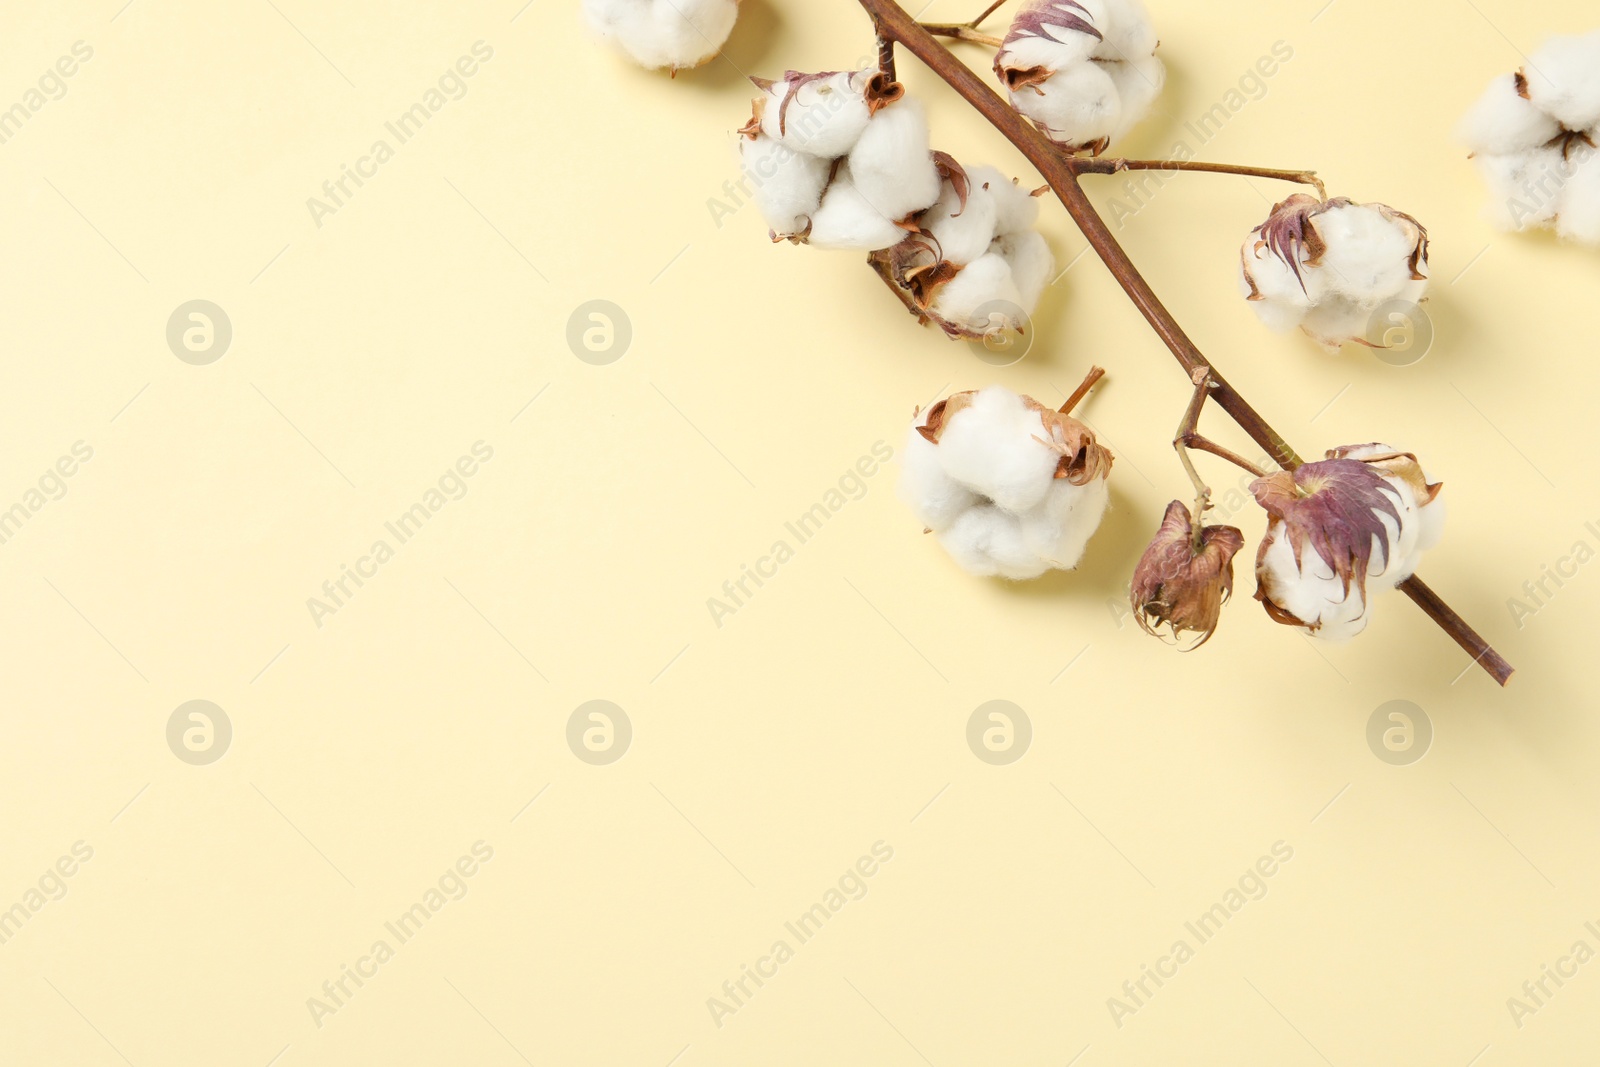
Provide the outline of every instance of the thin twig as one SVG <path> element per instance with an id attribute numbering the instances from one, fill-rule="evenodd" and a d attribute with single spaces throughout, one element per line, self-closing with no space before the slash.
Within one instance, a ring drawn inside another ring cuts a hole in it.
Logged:
<path id="1" fill-rule="evenodd" d="M 978 43 L 997 48 L 1003 44 L 1003 37 L 983 33 L 966 24 L 928 23 L 921 26 L 930 34 Z"/>
<path id="2" fill-rule="evenodd" d="M 1194 431 L 1184 436 L 1182 443 L 1186 447 L 1206 452 L 1228 461 L 1258 478 L 1265 477 L 1267 472 L 1231 450 Z"/>
<path id="3" fill-rule="evenodd" d="M 1195 435 L 1200 414 L 1212 387 L 1209 367 L 1197 369 L 1191 376 L 1195 389 L 1174 437 L 1173 446 L 1196 492 L 1191 524 L 1191 549 L 1198 555 L 1202 546 L 1204 513 L 1210 507 L 1211 490 L 1199 474 L 1189 454 L 1189 442 Z"/>
<path id="4" fill-rule="evenodd" d="M 1129 171 L 1182 171 L 1211 173 L 1264 178 L 1315 186 L 1320 200 L 1327 200 L 1326 187 L 1314 171 L 1295 170 L 1192 161 L 1168 160 L 1134 160 L 1118 158 L 1096 158 L 1068 155 L 1068 163 L 1077 174 L 1109 175 Z"/>
<path id="5" fill-rule="evenodd" d="M 1069 414 L 1084 398 L 1098 381 L 1106 374 L 1105 370 L 1097 365 L 1092 365 L 1084 379 L 1058 410 L 1060 414 Z"/>
<path id="6" fill-rule="evenodd" d="M 987 45 L 991 47 L 1001 47 L 1004 42 L 1002 37 L 982 33 L 978 29 L 982 22 L 997 10 L 1007 0 L 996 0 L 977 17 L 965 23 L 922 23 L 922 28 L 936 36 L 943 36 Z"/>
<path id="7" fill-rule="evenodd" d="M 1279 466 L 1291 471 L 1303 462 L 1295 451 L 1216 371 L 1142 276 L 1078 182 L 1077 173 L 1056 148 L 893 0 L 859 0 L 882 36 L 889 36 L 912 52 L 1013 143 L 1048 182 L 1086 238 L 1122 288 L 1189 375 L 1208 366 L 1215 386 L 1210 396 Z M 1515 669 L 1422 581 L 1414 576 L 1399 587 L 1503 686 Z"/>

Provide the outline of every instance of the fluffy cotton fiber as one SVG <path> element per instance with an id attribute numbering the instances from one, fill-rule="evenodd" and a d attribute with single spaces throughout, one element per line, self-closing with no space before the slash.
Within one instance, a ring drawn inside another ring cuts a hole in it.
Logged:
<path id="1" fill-rule="evenodd" d="M 1395 300 L 1415 306 L 1424 299 L 1429 278 L 1427 231 L 1414 218 L 1381 204 L 1357 204 L 1344 198 L 1325 201 L 1306 195 L 1297 195 L 1275 206 L 1269 219 L 1251 233 L 1241 249 L 1239 287 L 1263 323 L 1280 332 L 1298 327 L 1332 352 L 1347 343 L 1373 344 L 1366 337 L 1376 309 Z"/>
<path id="2" fill-rule="evenodd" d="M 1370 621 L 1372 597 L 1401 584 L 1414 573 L 1424 552 L 1439 543 L 1446 511 L 1438 496 L 1441 485 L 1428 483 L 1415 457 L 1379 443 L 1330 450 L 1328 460 L 1307 464 L 1294 474 L 1277 474 L 1257 482 L 1252 488 L 1269 513 L 1269 526 L 1257 558 L 1258 597 L 1277 621 L 1301 627 L 1316 638 L 1344 642 L 1363 631 Z"/>
<path id="3" fill-rule="evenodd" d="M 997 55 L 994 69 L 1009 91 L 1013 107 L 1036 124 L 1051 139 L 1069 150 L 1099 153 L 1124 135 L 1147 114 L 1165 82 L 1164 64 L 1154 55 L 1158 42 L 1141 0 L 1029 0 L 1017 15 Z"/>
<path id="4" fill-rule="evenodd" d="M 1492 194 L 1485 214 L 1495 225 L 1510 230 L 1552 227 L 1564 238 L 1600 247 L 1600 66 L 1600 30 L 1583 36 L 1553 38 L 1529 57 L 1528 65 L 1520 72 L 1495 78 L 1464 118 L 1458 131 Z"/>
<path id="5" fill-rule="evenodd" d="M 647 69 L 667 68 L 673 71 L 700 66 L 716 55 L 729 36 L 737 18 L 739 8 L 737 0 L 583 0 L 582 8 L 585 19 L 592 31 Z"/>
<path id="6" fill-rule="evenodd" d="M 1044 238 L 1032 229 L 1039 213 L 1036 198 L 993 167 L 966 168 L 931 148 L 928 121 L 922 105 L 874 70 L 787 74 L 780 82 L 756 81 L 762 91 L 740 143 L 746 181 L 774 239 L 872 253 L 922 317 L 934 321 L 951 336 L 982 338 L 997 329 L 1024 330 L 1054 270 L 1054 259 Z"/>
<path id="7" fill-rule="evenodd" d="M 1021 580 L 1036 578 L 1051 569 L 1073 569 L 1105 513 L 1112 456 L 1082 423 L 999 386 L 956 394 L 913 421 L 903 453 L 899 494 L 957 564 L 971 574 Z"/>
<path id="8" fill-rule="evenodd" d="M 907 220 L 939 198 L 940 177 L 930 145 L 927 120 L 920 103 L 904 99 L 899 84 L 887 83 L 874 71 L 805 73 L 791 72 L 778 82 L 756 81 L 763 90 L 739 143 L 746 181 L 773 237 L 830 248 L 870 251 L 890 247 L 905 237 Z"/>

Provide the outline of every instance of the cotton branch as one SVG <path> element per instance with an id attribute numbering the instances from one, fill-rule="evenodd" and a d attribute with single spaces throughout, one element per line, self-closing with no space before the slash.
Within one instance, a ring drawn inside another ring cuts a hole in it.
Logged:
<path id="1" fill-rule="evenodd" d="M 1275 462 L 1288 471 L 1302 465 L 1301 457 L 1227 381 L 1203 355 L 1131 261 L 1078 182 L 1079 164 L 1073 163 L 893 0 L 858 0 L 875 25 L 879 37 L 905 46 L 1013 143 L 1048 182 L 1090 244 L 1140 312 L 1189 376 L 1207 370 L 1212 384 L 1209 395 Z M 1399 587 L 1501 685 L 1506 684 L 1515 669 L 1420 579 L 1413 576 Z"/>
<path id="2" fill-rule="evenodd" d="M 1078 174 L 1094 174 L 1107 175 L 1130 171 L 1176 171 L 1199 172 L 1272 179 L 1315 186 L 1320 200 L 1327 200 L 1326 187 L 1314 171 L 1302 171 L 1183 160 L 1135 160 L 1116 158 L 1095 158 L 1065 155 L 1066 162 Z"/>

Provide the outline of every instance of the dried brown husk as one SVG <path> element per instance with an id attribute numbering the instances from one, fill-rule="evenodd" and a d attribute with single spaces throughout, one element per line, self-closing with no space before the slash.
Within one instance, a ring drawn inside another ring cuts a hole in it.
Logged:
<path id="1" fill-rule="evenodd" d="M 1218 627 L 1222 605 L 1233 595 L 1233 559 L 1244 546 L 1244 535 L 1237 528 L 1226 526 L 1202 526 L 1197 549 L 1191 513 L 1182 501 L 1170 502 L 1160 527 L 1136 567 L 1130 589 L 1130 600 L 1138 623 L 1146 633 L 1160 637 L 1160 627 L 1167 626 L 1174 642 L 1181 642 L 1185 633 L 1201 635 L 1184 650 L 1191 651 L 1208 642 Z"/>

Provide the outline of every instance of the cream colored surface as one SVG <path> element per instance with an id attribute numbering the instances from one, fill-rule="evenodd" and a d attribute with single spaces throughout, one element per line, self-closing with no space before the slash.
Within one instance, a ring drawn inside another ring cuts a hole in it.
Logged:
<path id="1" fill-rule="evenodd" d="M 1304 452 L 1378 438 L 1415 450 L 1446 483 L 1452 524 L 1422 573 L 1520 668 L 1502 692 L 1406 601 L 1390 597 L 1354 646 L 1321 649 L 1265 618 L 1247 573 L 1212 645 L 1183 657 L 1141 635 L 1118 605 L 1135 558 L 1184 478 L 1167 444 L 1187 383 L 1057 206 L 1043 224 L 1067 273 L 1046 296 L 1030 357 L 1002 370 L 912 324 L 856 257 L 770 245 L 753 208 L 717 220 L 754 74 L 848 66 L 870 52 L 868 23 L 851 3 L 750 0 L 725 59 L 673 80 L 632 70 L 582 37 L 574 4 L 108 3 L 8 5 L 0 51 L 0 107 L 19 100 L 80 39 L 94 54 L 0 151 L 4 388 L 0 404 L 0 508 L 20 501 L 79 440 L 94 454 L 0 549 L 6 624 L 0 909 L 24 901 L 77 841 L 94 853 L 0 948 L 0 1061 L 22 1065 L 646 1064 L 1581 1064 L 1597 1054 L 1600 962 L 1587 963 L 1518 1028 L 1506 1002 L 1583 940 L 1600 949 L 1593 629 L 1600 565 L 1586 565 L 1519 627 L 1506 602 L 1600 531 L 1592 439 L 1595 252 L 1490 231 L 1478 216 L 1484 190 L 1448 133 L 1483 84 L 1552 32 L 1592 29 L 1593 8 L 1577 0 L 1229 5 L 1153 1 L 1171 84 L 1127 151 L 1156 156 L 1188 138 L 1201 158 L 1321 169 L 1333 192 L 1414 212 L 1434 234 L 1434 350 L 1407 369 L 1265 333 L 1232 287 L 1238 241 L 1287 187 L 1198 174 L 1173 180 L 1118 231 L 1165 301 L 1241 390 Z M 785 529 L 940 391 L 998 381 L 1048 400 L 1073 387 L 1093 359 L 1111 372 L 1083 412 L 1117 450 L 1112 511 L 1079 571 L 1018 588 L 959 575 L 895 500 L 891 463 L 802 546 Z M 902 76 L 929 105 L 940 147 L 1035 179 L 1012 150 L 910 57 Z M 1424 760 L 1393 767 L 1368 750 L 1368 718 L 1397 698 L 1424 708 L 1436 735 Z M 1009 767 L 980 762 L 965 741 L 974 708 L 1000 698 L 1026 709 L 1032 747 Z M 580 762 L 565 740 L 573 709 L 600 698 L 626 709 L 632 748 L 607 767 Z M 164 335 L 174 308 L 213 300 L 232 320 L 232 347 L 205 367 L 175 359 Z M 625 308 L 634 339 L 612 365 L 580 362 L 565 342 L 569 315 L 594 298 Z M 167 747 L 168 717 L 191 699 L 224 708 L 234 736 L 220 761 L 192 767 Z M 1185 131 L 1281 40 L 1294 55 L 1203 148 Z M 385 130 L 481 40 L 493 54 L 405 145 Z M 404 545 L 385 530 L 480 441 L 494 454 Z M 1205 945 L 1185 930 L 1279 842 L 1294 853 Z M 785 930 L 878 842 L 894 852 L 807 943 Z M 794 556 L 719 628 L 706 603 L 783 538 Z M 306 203 L 383 138 L 395 152 L 320 227 Z M 394 554 L 319 627 L 306 603 L 382 539 Z M 1119 1026 L 1107 1002 L 1182 939 L 1195 954 Z M 465 856 L 476 873 L 404 945 L 386 929 Z M 381 941 L 394 953 L 330 1014 L 307 1003 Z M 737 1007 L 722 989 L 782 940 L 794 954 Z M 966 5 L 939 0 L 925 18 L 964 18 Z M 1121 182 L 1089 179 L 1109 212 Z"/>

